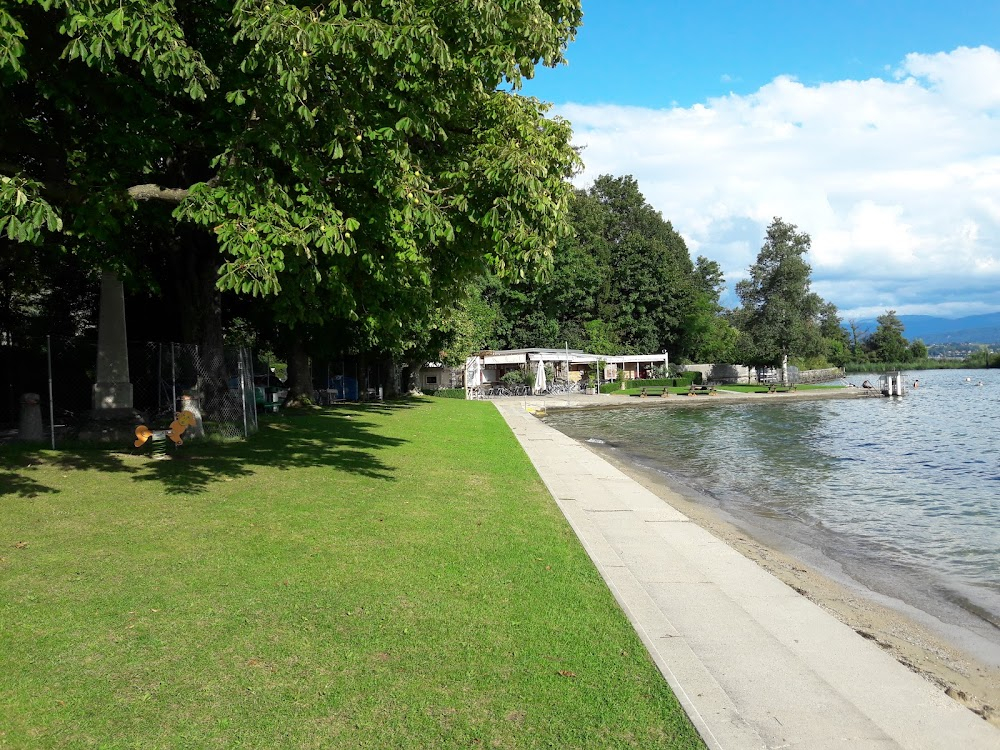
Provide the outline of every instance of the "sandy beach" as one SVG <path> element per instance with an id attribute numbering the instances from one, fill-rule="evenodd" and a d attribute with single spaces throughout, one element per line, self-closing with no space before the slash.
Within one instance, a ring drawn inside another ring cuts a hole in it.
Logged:
<path id="1" fill-rule="evenodd" d="M 718 509 L 695 501 L 671 485 L 657 472 L 624 460 L 613 451 L 594 445 L 584 444 L 586 448 L 599 455 L 702 527 L 835 616 L 841 621 L 891 654 L 901 663 L 940 687 L 946 694 L 968 707 L 994 725 L 1000 728 L 1000 668 L 989 666 L 956 647 L 930 628 L 894 608 L 878 602 L 874 594 L 859 584 L 850 586 L 832 579 L 801 560 L 762 541 L 759 532 L 733 518 L 726 518 Z"/>

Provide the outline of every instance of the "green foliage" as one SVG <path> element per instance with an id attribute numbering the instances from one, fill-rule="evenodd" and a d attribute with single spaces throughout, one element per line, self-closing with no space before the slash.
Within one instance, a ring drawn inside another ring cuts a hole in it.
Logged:
<path id="1" fill-rule="evenodd" d="M 618 332 L 613 326 L 600 319 L 593 319 L 583 324 L 588 343 L 587 350 L 592 353 L 610 355 L 617 354 L 622 351 L 622 346 L 618 338 Z"/>
<path id="2" fill-rule="evenodd" d="M 992 353 L 991 355 L 989 348 L 984 347 L 972 353 L 962 362 L 962 366 L 979 368 L 986 367 L 991 367 L 996 368 L 1000 367 L 1000 352 Z"/>
<path id="3" fill-rule="evenodd" d="M 844 369 L 848 373 L 883 373 L 888 371 L 905 370 L 965 369 L 971 365 L 958 361 L 945 361 L 929 359 L 921 360 L 885 362 L 863 362 L 853 361 L 846 364 Z"/>
<path id="4" fill-rule="evenodd" d="M 528 370 L 521 369 L 517 369 L 508 372 L 501 376 L 500 380 L 504 385 L 509 386 L 532 385 L 534 381 L 534 373 Z"/>
<path id="5" fill-rule="evenodd" d="M 685 323 L 693 312 L 699 281 L 685 243 L 669 222 L 646 202 L 632 176 L 617 178 L 606 175 L 598 178 L 588 192 L 588 197 L 598 203 L 606 213 L 603 237 L 608 267 L 606 290 L 598 298 L 598 314 L 615 327 L 626 351 L 653 352 L 671 348 L 679 356 L 686 354 Z"/>
<path id="6" fill-rule="evenodd" d="M 464 389 L 460 388 L 441 388 L 427 391 L 427 394 L 435 397 L 457 399 L 465 399 L 466 393 Z"/>
<path id="7" fill-rule="evenodd" d="M 783 357 L 808 357 L 822 350 L 822 338 L 818 320 L 824 301 L 810 290 L 811 269 L 804 257 L 811 244 L 810 235 L 798 231 L 797 227 L 776 217 L 767 229 L 765 241 L 755 263 L 750 269 L 750 277 L 736 284 L 736 292 L 743 304 L 737 315 L 737 324 L 747 338 L 743 361 L 752 364 L 780 365 Z"/>
<path id="8" fill-rule="evenodd" d="M 681 377 L 669 378 L 631 379 L 624 381 L 628 388 L 636 388 L 657 386 L 658 387 L 689 387 L 692 383 L 701 385 L 702 381 L 702 374 L 698 371 L 683 373 Z M 601 392 L 606 393 L 613 392 L 620 389 L 621 380 L 614 383 L 602 384 Z"/>
<path id="9" fill-rule="evenodd" d="M 268 315 L 288 327 L 335 325 L 361 346 L 396 352 L 433 349 L 445 338 L 434 313 L 472 276 L 487 268 L 500 279 L 535 279 L 550 270 L 554 244 L 568 233 L 569 176 L 578 165 L 567 121 L 547 116 L 547 105 L 515 92 L 537 65 L 557 65 L 582 18 L 579 0 L 528 0 L 513 11 L 505 4 L 465 4 L 446 0 L 334 3 L 309 6 L 283 0 L 177 3 L 158 0 L 23 0 L 0 11 L 0 212 L 4 241 L 68 246 L 92 260 L 142 278 L 156 253 L 199 259 L 217 271 L 218 288 L 241 296 L 268 296 Z"/>
<path id="10" fill-rule="evenodd" d="M 729 325 L 718 321 L 718 297 L 723 279 L 718 265 L 701 257 L 696 268 L 680 235 L 645 201 L 634 178 L 603 175 L 588 189 L 575 192 L 569 210 L 574 233 L 559 240 L 554 250 L 553 273 L 546 280 L 528 279 L 509 284 L 491 278 L 473 289 L 493 312 L 492 327 L 484 336 L 489 348 L 560 347 L 564 345 L 597 353 L 651 353 L 667 349 L 679 357 L 692 356 L 715 345 L 731 331 Z"/>
<path id="11" fill-rule="evenodd" d="M 919 360 L 926 359 L 928 355 L 928 348 L 921 339 L 916 339 L 910 343 L 909 349 L 910 359 L 915 360 Z"/>
<path id="12" fill-rule="evenodd" d="M 863 343 L 864 350 L 868 353 L 870 358 L 879 362 L 907 362 L 913 357 L 910 344 L 903 335 L 904 327 L 894 310 L 889 310 L 877 318 L 878 327 L 875 332 L 866 338 Z"/>

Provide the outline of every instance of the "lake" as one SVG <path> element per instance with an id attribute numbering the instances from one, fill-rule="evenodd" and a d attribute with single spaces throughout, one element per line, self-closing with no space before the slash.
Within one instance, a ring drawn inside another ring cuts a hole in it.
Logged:
<path id="1" fill-rule="evenodd" d="M 990 663 L 1000 664 L 1000 370 L 942 370 L 907 373 L 904 398 L 754 401 L 713 406 L 571 410 L 550 413 L 545 422 L 561 431 L 657 473 L 682 494 L 715 508 L 766 543 L 792 553 L 835 578 L 847 579 L 877 594 L 931 616 L 944 629 L 970 636 L 952 638 Z M 860 386 L 865 375 L 847 378 Z"/>

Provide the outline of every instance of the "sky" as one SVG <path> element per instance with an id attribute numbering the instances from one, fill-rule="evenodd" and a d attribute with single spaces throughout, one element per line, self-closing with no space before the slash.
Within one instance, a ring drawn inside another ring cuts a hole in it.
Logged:
<path id="1" fill-rule="evenodd" d="M 684 237 L 693 258 L 701 254 L 720 263 L 729 285 L 723 304 L 736 305 L 731 289 L 756 259 L 768 224 L 777 216 L 810 235 L 813 290 L 836 305 L 845 319 L 874 317 L 885 311 L 953 317 L 1000 311 L 1000 1 L 788 0 L 583 0 L 584 24 L 566 52 L 568 65 L 541 69 L 521 92 L 553 103 L 552 114 L 570 120 L 586 168 L 574 181 L 584 188 L 601 174 L 634 175 L 648 202 Z"/>

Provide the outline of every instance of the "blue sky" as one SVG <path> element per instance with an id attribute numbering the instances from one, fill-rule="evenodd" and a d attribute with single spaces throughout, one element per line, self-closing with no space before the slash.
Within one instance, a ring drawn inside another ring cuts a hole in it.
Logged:
<path id="1" fill-rule="evenodd" d="M 729 281 L 736 282 L 754 260 L 769 218 L 779 215 L 813 236 L 814 289 L 852 317 L 884 311 L 952 316 L 1000 310 L 1000 2 L 764 2 L 655 2 L 651 0 L 583 0 L 584 26 L 567 52 L 570 65 L 541 70 L 522 92 L 555 103 L 554 114 L 571 120 L 587 168 L 577 181 L 583 187 L 601 173 L 634 174 L 646 196 L 687 240 L 693 255 L 703 254 L 722 263 Z"/>

